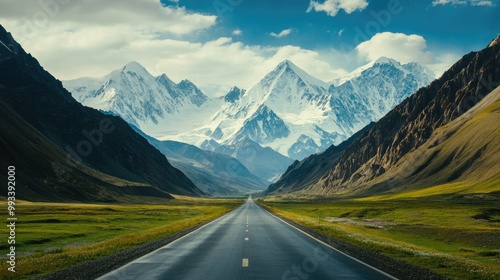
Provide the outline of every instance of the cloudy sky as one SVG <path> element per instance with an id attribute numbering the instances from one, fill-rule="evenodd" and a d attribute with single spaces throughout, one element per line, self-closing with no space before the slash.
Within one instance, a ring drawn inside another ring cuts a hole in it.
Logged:
<path id="1" fill-rule="evenodd" d="M 250 87 L 283 60 L 289 59 L 311 74 L 325 81 L 331 81 L 381 56 L 391 57 L 401 62 L 418 61 L 440 74 L 465 53 L 484 48 L 500 31 L 500 0 L 286 0 L 138 0 L 0 0 L 0 23 L 57 78 L 64 80 L 85 76 L 100 77 L 132 61 L 140 62 L 154 75 L 165 73 L 176 82 L 189 79 L 211 95 L 220 95 L 234 85 L 244 88 Z"/>

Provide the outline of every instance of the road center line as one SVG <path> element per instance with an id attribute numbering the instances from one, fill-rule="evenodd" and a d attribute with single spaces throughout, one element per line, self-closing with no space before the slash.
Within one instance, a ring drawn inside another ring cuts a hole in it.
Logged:
<path id="1" fill-rule="evenodd" d="M 242 267 L 248 267 L 249 266 L 249 262 L 248 258 L 244 258 L 242 261 Z"/>
<path id="2" fill-rule="evenodd" d="M 245 241 L 248 241 L 250 239 L 247 237 L 246 236 Z"/>

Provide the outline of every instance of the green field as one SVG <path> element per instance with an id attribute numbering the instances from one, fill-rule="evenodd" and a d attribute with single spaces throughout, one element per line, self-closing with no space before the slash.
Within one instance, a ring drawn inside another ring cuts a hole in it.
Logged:
<path id="1" fill-rule="evenodd" d="M 292 199 L 288 200 L 269 198 L 257 200 L 260 204 L 279 214 L 327 235 L 428 269 L 436 273 L 452 279 L 500 279 L 500 208 L 498 202 L 462 203 L 446 201 L 420 201 L 416 200 L 394 201 L 365 201 L 329 200 L 317 201 Z"/>
<path id="2" fill-rule="evenodd" d="M 160 238 L 213 219 L 226 213 L 241 204 L 243 200 L 196 199 L 179 197 L 174 200 L 163 200 L 161 204 L 143 205 L 108 205 L 86 204 L 18 202 L 16 216 L 18 220 L 16 224 L 16 269 L 15 278 L 10 278 L 8 274 L 5 253 L 7 249 L 7 233 L 5 225 L 1 230 L 0 239 L 6 242 L 0 242 L 0 248 L 3 253 L 0 278 L 5 279 L 19 279 L 40 276 L 67 268 L 83 262 L 95 259 Z"/>

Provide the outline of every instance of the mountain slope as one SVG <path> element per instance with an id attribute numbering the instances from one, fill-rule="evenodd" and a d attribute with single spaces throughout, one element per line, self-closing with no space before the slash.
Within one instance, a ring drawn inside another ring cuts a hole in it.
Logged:
<path id="1" fill-rule="evenodd" d="M 63 88 L 61 83 L 43 69 L 33 57 L 25 52 L 1 26 L 0 31 L 0 41 L 16 45 L 12 49 L 0 48 L 0 98 L 27 122 L 39 131 L 46 137 L 78 161 L 102 173 L 129 181 L 151 185 L 167 193 L 190 195 L 199 195 L 203 194 L 184 174 L 170 165 L 164 155 L 154 148 L 143 138 L 135 132 L 120 118 L 105 115 L 93 109 L 84 107 L 73 99 L 68 91 Z M 54 162 L 55 165 L 65 163 Z"/>
<path id="2" fill-rule="evenodd" d="M 366 193 L 378 193 L 386 191 L 394 191 L 404 187 L 409 181 L 408 176 L 421 172 L 425 167 L 419 167 L 414 161 L 408 161 L 408 156 L 428 141 L 437 129 L 458 118 L 490 92 L 493 88 L 487 81 L 500 81 L 500 46 L 495 44 L 483 50 L 466 55 L 446 72 L 443 76 L 426 87 L 422 88 L 391 111 L 385 116 L 369 131 L 365 133 L 342 153 L 336 165 L 332 168 L 317 182 L 305 190 L 309 193 L 336 195 L 341 194 Z M 401 174 L 390 176 L 397 166 L 404 163 L 408 166 L 407 170 Z M 443 177 L 441 182 L 451 182 L 462 176 L 457 173 L 453 176 Z M 483 147 L 475 147 L 476 158 L 481 155 Z M 460 160 L 468 162 L 472 158 L 460 158 Z M 455 161 L 459 158 L 451 157 L 448 161 Z M 431 163 L 433 159 L 428 159 L 427 165 Z M 445 173 L 437 172 L 444 176 Z M 384 173 L 387 177 L 383 180 Z M 462 145 L 466 143 L 463 139 Z"/>
<path id="3" fill-rule="evenodd" d="M 393 59 L 381 58 L 351 76 L 349 80 L 337 87 L 321 81 L 311 76 L 290 61 L 284 61 L 235 101 L 226 104 L 206 127 L 213 131 L 218 130 L 218 142 L 222 144 L 230 143 L 235 139 L 245 136 L 263 146 L 270 147 L 284 155 L 297 159 L 324 150 L 332 144 L 338 144 L 371 122 L 377 120 L 420 87 L 430 83 L 432 72 L 417 63 L 402 65 Z"/>
<path id="4" fill-rule="evenodd" d="M 115 115 L 121 116 L 124 120 L 151 135 L 157 138 L 164 138 L 169 135 L 181 133 L 197 129 L 199 124 L 211 116 L 215 110 L 211 104 L 222 102 L 218 100 L 211 100 L 205 95 L 190 81 L 184 80 L 177 84 L 172 81 L 164 74 L 158 77 L 152 76 L 143 66 L 136 62 L 130 62 L 120 69 L 116 70 L 101 78 L 82 78 L 68 81 L 64 81 L 64 85 L 72 94 L 75 99 L 84 105 L 93 108 Z"/>
<path id="5" fill-rule="evenodd" d="M 375 180 L 382 187 L 385 181 L 393 185 L 400 185 L 404 182 L 404 190 L 395 194 L 385 195 L 379 198 L 411 198 L 446 194 L 453 193 L 460 196 L 470 194 L 500 193 L 500 122 L 500 87 L 497 88 L 466 113 L 453 121 L 437 129 L 425 144 L 408 154 L 390 170 Z"/>
<path id="6" fill-rule="evenodd" d="M 347 136 L 359 130 L 359 126 L 364 127 L 369 121 L 376 122 L 397 105 L 415 92 L 420 88 L 426 86 L 432 82 L 433 78 L 433 73 L 424 67 L 416 63 L 410 63 L 403 65 L 392 59 L 383 57 L 365 66 L 361 67 L 362 70 L 355 70 L 350 79 L 338 87 L 331 87 L 329 91 L 333 97 L 330 100 L 330 106 L 336 113 L 336 121 Z"/>
<path id="7" fill-rule="evenodd" d="M 337 146 L 333 145 L 322 153 L 312 155 L 300 161 L 296 161 L 288 167 L 287 171 L 283 174 L 279 180 L 269 186 L 267 190 L 263 193 L 268 194 L 275 194 L 288 193 L 302 190 L 314 185 L 316 183 L 332 168 L 333 168 L 344 151 L 348 147 L 364 133 L 373 127 L 373 123 L 372 123 L 355 134 L 348 139 Z"/>
<path id="8" fill-rule="evenodd" d="M 0 129 L 0 163 L 2 167 L 14 166 L 17 179 L 16 190 L 19 198 L 36 201 L 112 202 L 139 202 L 141 196 L 148 196 L 164 198 L 173 198 L 169 194 L 147 184 L 128 181 L 102 173 L 89 167 L 82 163 L 69 157 L 66 153 L 29 124 L 6 104 L 0 99 L 0 118 L 2 122 Z M 7 184 L 5 177 L 0 179 L 3 184 Z M 1 195 L 6 195 L 5 191 Z"/>
<path id="9" fill-rule="evenodd" d="M 120 116 L 149 135 L 161 140 L 172 140 L 192 144 L 200 147 L 204 141 L 215 141 L 220 145 L 234 145 L 235 140 L 246 137 L 264 147 L 269 147 L 285 156 L 297 159 L 301 159 L 311 154 L 323 151 L 332 144 L 338 144 L 371 122 L 376 121 L 391 109 L 419 88 L 430 83 L 433 73 L 421 65 L 413 63 L 402 65 L 396 61 L 388 58 L 381 58 L 376 61 L 362 67 L 354 72 L 340 85 L 336 87 L 313 77 L 289 60 L 285 60 L 247 91 L 234 87 L 224 97 L 213 99 L 207 97 L 188 80 L 175 84 L 165 75 L 155 78 L 137 63 L 130 63 L 123 67 L 100 79 L 85 78 L 64 82 L 65 85 L 82 104 Z"/>
<path id="10" fill-rule="evenodd" d="M 265 189 L 266 185 L 237 160 L 229 156 L 213 152 L 203 150 L 191 145 L 179 142 L 171 141 L 160 141 L 148 136 L 136 128 L 133 128 L 168 158 L 172 165 L 179 169 L 184 173 L 204 192 L 214 196 L 241 195 L 256 191 Z"/>
<path id="11" fill-rule="evenodd" d="M 200 146 L 204 149 L 209 150 L 235 158 L 243 164 L 249 171 L 268 183 L 273 182 L 280 176 L 293 161 L 293 160 L 280 154 L 269 147 L 263 147 L 258 144 L 247 137 L 243 136 L 228 145 L 220 145 L 214 141 L 207 141 Z"/>

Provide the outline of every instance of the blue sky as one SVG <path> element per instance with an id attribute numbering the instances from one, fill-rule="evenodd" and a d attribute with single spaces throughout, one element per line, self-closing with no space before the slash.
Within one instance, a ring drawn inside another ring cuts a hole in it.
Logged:
<path id="1" fill-rule="evenodd" d="M 211 96 L 224 95 L 232 85 L 248 89 L 283 60 L 289 59 L 312 75 L 327 82 L 340 78 L 357 68 L 382 56 L 391 57 L 403 63 L 414 61 L 424 64 L 439 75 L 467 52 L 483 49 L 500 31 L 500 0 L 287 0 L 152 0 L 71 0 L 48 0 L 32 2 L 13 0 L 0 0 L 0 23 L 57 78 L 65 80 L 86 76 L 101 77 L 131 61 L 140 62 L 153 76 L 165 73 L 176 83 L 188 78 Z"/>
<path id="2" fill-rule="evenodd" d="M 232 31 L 238 29 L 242 31 L 242 35 L 236 38 L 245 44 L 279 46 L 289 44 L 300 46 L 309 49 L 338 48 L 350 45 L 352 49 L 361 42 L 359 38 L 369 38 L 379 32 L 390 32 L 422 35 L 427 41 L 429 46 L 433 48 L 448 48 L 464 53 L 469 51 L 482 49 L 490 40 L 500 33 L 500 6 L 496 5 L 496 1 L 484 1 L 483 6 L 473 6 L 471 1 L 464 1 L 470 3 L 454 4 L 452 0 L 447 4 L 432 4 L 432 1 L 379 1 L 367 0 L 368 6 L 362 10 L 358 10 L 348 13 L 341 9 L 335 16 L 331 16 L 324 12 L 307 11 L 311 1 L 307 0 L 215 0 L 181 0 L 177 3 L 167 0 L 161 2 L 166 5 L 181 5 L 194 12 L 218 15 L 218 27 L 206 34 L 210 38 L 221 36 L 230 36 Z M 269 35 L 271 32 L 278 33 L 286 29 L 293 29 L 292 33 L 286 37 L 276 38 Z M 388 7 L 389 3 L 393 3 L 392 10 L 392 14 Z M 342 30 L 342 36 L 337 35 Z M 390 16 L 388 21 L 386 15 Z"/>

